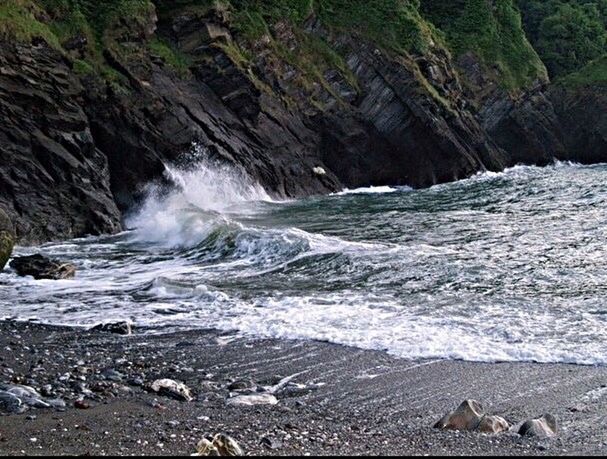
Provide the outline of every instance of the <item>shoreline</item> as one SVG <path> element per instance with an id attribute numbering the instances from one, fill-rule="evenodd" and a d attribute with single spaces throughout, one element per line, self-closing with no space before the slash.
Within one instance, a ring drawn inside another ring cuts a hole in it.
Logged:
<path id="1" fill-rule="evenodd" d="M 607 454 L 607 440 L 603 433 L 607 420 L 607 368 L 561 364 L 513 363 L 477 363 L 444 360 L 414 361 L 399 359 L 379 351 L 369 351 L 321 342 L 239 338 L 233 334 L 213 331 L 172 332 L 160 335 L 121 336 L 107 333 L 18 322 L 0 321 L 0 383 L 16 383 L 31 386 L 65 402 L 65 410 L 33 408 L 20 415 L 0 416 L 0 455 L 43 454 L 191 455 L 202 437 L 222 432 L 232 436 L 248 455 L 401 454 L 488 454 L 492 455 Z M 550 440 L 530 439 L 509 433 L 493 436 L 475 433 L 445 432 L 431 428 L 436 421 L 468 398 L 477 399 L 490 412 L 505 417 L 512 424 L 550 412 L 558 419 L 560 436 Z M 226 405 L 232 386 L 275 386 L 289 376 L 292 382 L 276 393 L 277 405 L 250 406 Z M 150 392 L 146 387 L 160 377 L 183 381 L 192 391 L 193 401 L 185 402 Z M 75 401 L 85 395 L 85 409 L 75 408 Z"/>

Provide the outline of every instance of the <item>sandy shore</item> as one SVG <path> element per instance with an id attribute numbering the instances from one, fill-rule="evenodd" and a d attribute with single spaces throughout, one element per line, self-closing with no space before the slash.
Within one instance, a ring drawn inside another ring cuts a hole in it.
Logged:
<path id="1" fill-rule="evenodd" d="M 393 358 L 381 352 L 365 351 L 325 343 L 250 339 L 209 331 L 170 333 L 156 336 L 137 334 L 127 337 L 104 333 L 0 321 L 0 382 L 26 384 L 66 402 L 66 409 L 31 409 L 20 415 L 0 416 L 0 455 L 71 454 L 75 455 L 102 454 L 191 455 L 201 437 L 222 431 L 234 437 L 248 455 L 333 454 L 492 454 L 509 455 L 532 454 L 607 454 L 607 369 L 581 366 L 524 364 L 482 364 L 447 361 L 412 362 Z M 431 427 L 440 417 L 467 398 L 478 399 L 491 412 L 503 416 L 512 423 L 547 412 L 557 417 L 561 430 L 558 438 L 550 440 L 526 439 L 514 434 L 492 436 L 473 433 L 440 432 Z M 226 405 L 231 382 L 242 380 L 262 386 L 272 386 L 285 377 L 295 375 L 290 384 L 277 391 L 278 405 L 245 407 Z M 160 377 L 181 380 L 193 390 L 194 401 L 184 402 L 149 392 L 145 386 Z M 75 401 L 85 394 L 86 409 L 75 408 Z"/>

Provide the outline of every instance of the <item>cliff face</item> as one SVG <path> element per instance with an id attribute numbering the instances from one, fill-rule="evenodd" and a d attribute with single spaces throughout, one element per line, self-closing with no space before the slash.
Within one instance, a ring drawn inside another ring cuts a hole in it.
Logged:
<path id="1" fill-rule="evenodd" d="M 0 46 L 0 159 L 0 206 L 6 208 L 15 225 L 18 235 L 26 240 L 36 241 L 94 233 L 113 232 L 120 228 L 120 216 L 110 190 L 107 158 L 97 147 L 92 136 L 88 119 L 83 109 L 83 88 L 73 74 L 68 61 L 59 53 L 43 42 L 25 45 L 3 42 Z"/>
<path id="2" fill-rule="evenodd" d="M 543 165 L 555 157 L 565 159 L 603 158 L 605 143 L 602 99 L 579 95 L 563 97 L 547 90 L 548 80 L 541 77 L 517 90 L 499 85 L 495 69 L 477 52 L 452 54 L 447 43 L 412 9 L 401 10 L 396 26 L 413 18 L 419 24 L 419 35 L 408 52 L 337 25 L 327 19 L 326 11 L 309 10 L 296 26 L 288 18 L 258 23 L 218 4 L 201 7 L 189 0 L 173 4 L 141 2 L 136 15 L 105 16 L 105 29 L 81 29 L 52 40 L 47 32 L 17 40 L 0 39 L 0 168 L 0 203 L 14 220 L 21 241 L 30 242 L 120 230 L 121 214 L 135 206 L 146 183 L 162 178 L 165 164 L 176 161 L 196 143 L 204 147 L 209 157 L 241 167 L 276 197 L 297 197 L 366 185 L 400 184 L 420 187 L 460 179 L 485 169 L 497 170 L 521 162 Z M 58 19 L 36 8 L 28 18 L 44 25 Z M 581 108 L 590 100 L 598 106 L 591 120 Z M 596 126 L 589 137 L 572 127 L 578 125 Z M 562 129 L 563 122 L 573 129 Z"/>

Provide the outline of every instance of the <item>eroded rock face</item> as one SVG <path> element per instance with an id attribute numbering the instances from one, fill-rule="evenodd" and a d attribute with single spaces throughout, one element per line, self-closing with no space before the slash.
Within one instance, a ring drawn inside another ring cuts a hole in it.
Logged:
<path id="1" fill-rule="evenodd" d="M 243 63 L 226 49 L 241 44 L 224 11 L 176 8 L 159 20 L 152 5 L 146 13 L 134 18 L 120 18 L 108 35 L 116 44 L 103 50 L 104 63 L 119 76 L 120 84 L 109 84 L 93 75 L 77 77 L 68 58 L 39 40 L 31 45 L 0 42 L 0 203 L 13 219 L 18 239 L 28 242 L 120 231 L 121 213 L 133 209 L 143 196 L 143 184 L 163 179 L 165 164 L 175 162 L 196 143 L 206 151 L 210 159 L 225 162 L 250 175 L 276 197 L 300 197 L 368 185 L 406 185 L 421 187 L 464 178 L 483 170 L 500 170 L 515 163 L 546 164 L 554 158 L 593 162 L 606 159 L 605 96 L 553 95 L 546 90 L 547 81 L 538 81 L 536 87 L 512 96 L 487 78 L 473 54 L 463 55 L 457 62 L 437 43 L 421 55 L 394 56 L 348 33 L 328 32 L 313 14 L 297 34 L 287 21 L 280 21 L 255 43 L 246 44 L 250 62 Z M 300 33 L 306 33 L 339 49 L 347 69 L 329 68 L 323 71 L 324 83 L 301 84 L 306 75 L 274 51 L 269 34 L 295 54 L 303 47 Z M 188 58 L 188 67 L 182 75 L 149 49 L 148 42 L 156 34 Z M 78 37 L 64 45 L 68 56 L 82 59 L 87 39 Z M 128 59 L 121 57 L 120 48 L 130 50 Z"/>
<path id="2" fill-rule="evenodd" d="M 0 208 L 0 271 L 3 269 L 11 256 L 15 241 L 15 236 L 12 223 L 7 214 Z"/>
<path id="3" fill-rule="evenodd" d="M 549 96 L 561 121 L 565 139 L 566 151 L 559 159 L 573 161 L 588 164 L 607 162 L 607 86 L 568 88 L 558 86 L 551 89 Z"/>
<path id="4" fill-rule="evenodd" d="M 57 238 L 89 234 L 112 233 L 120 230 L 120 216 L 109 188 L 109 176 L 106 157 L 97 149 L 89 128 L 89 124 L 82 107 L 82 87 L 71 69 L 71 65 L 59 52 L 42 42 L 26 45 L 3 41 L 0 45 L 0 154 L 0 206 L 4 207 L 13 220 L 18 238 L 27 242 L 38 242 Z"/>

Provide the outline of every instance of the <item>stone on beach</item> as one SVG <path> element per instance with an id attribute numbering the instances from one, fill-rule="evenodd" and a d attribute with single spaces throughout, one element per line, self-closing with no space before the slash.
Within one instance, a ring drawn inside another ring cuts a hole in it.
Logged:
<path id="1" fill-rule="evenodd" d="M 204 438 L 197 444 L 197 452 L 193 456 L 244 456 L 244 452 L 236 441 L 233 438 L 221 433 L 214 436 L 212 441 Z"/>
<path id="2" fill-rule="evenodd" d="M 43 409 L 52 408 L 62 408 L 62 401 L 58 400 L 46 400 L 34 389 L 28 386 L 16 385 L 0 384 L 0 413 L 11 414 L 19 414 L 24 412 L 30 408 L 39 408 Z"/>
<path id="3" fill-rule="evenodd" d="M 90 330 L 123 335 L 130 335 L 133 333 L 133 329 L 130 323 L 126 322 L 118 322 L 116 323 L 110 323 L 100 324 L 95 326 Z"/>
<path id="4" fill-rule="evenodd" d="M 478 431 L 484 433 L 495 434 L 508 431 L 511 425 L 503 418 L 499 416 L 493 415 L 487 415 L 482 418 L 480 423 L 477 428 Z"/>
<path id="5" fill-rule="evenodd" d="M 549 438 L 557 437 L 558 427 L 555 417 L 549 414 L 546 414 L 541 417 L 528 420 L 522 424 L 518 432 L 522 436 L 528 437 Z"/>
<path id="6" fill-rule="evenodd" d="M 157 393 L 169 396 L 175 398 L 179 400 L 188 401 L 188 402 L 193 400 L 190 389 L 183 383 L 174 380 L 168 379 L 160 379 L 153 382 L 151 386 L 151 390 Z"/>
<path id="7" fill-rule="evenodd" d="M 470 431 L 475 430 L 479 427 L 485 413 L 484 409 L 480 403 L 474 400 L 466 400 L 454 411 L 449 413 L 436 423 L 434 427 L 445 430 L 466 430 Z"/>
<path id="8" fill-rule="evenodd" d="M 221 456 L 216 446 L 209 439 L 204 438 L 197 444 L 197 452 L 192 456 Z"/>
<path id="9" fill-rule="evenodd" d="M 75 265 L 67 263 L 62 263 L 56 260 L 52 260 L 39 254 L 29 256 L 16 258 L 11 261 L 10 266 L 20 276 L 32 276 L 37 280 L 44 279 L 57 280 L 74 278 L 76 271 Z"/>
<path id="10" fill-rule="evenodd" d="M 18 414 L 22 413 L 27 410 L 27 407 L 18 397 L 11 393 L 4 391 L 0 391 L 0 413 L 13 414 Z"/>
<path id="11" fill-rule="evenodd" d="M 0 270 L 3 270 L 10 257 L 15 243 L 15 234 L 12 223 L 7 214 L 0 208 Z"/>
<path id="12" fill-rule="evenodd" d="M 226 404 L 233 406 L 245 406 L 268 405 L 274 405 L 278 404 L 278 399 L 274 395 L 266 393 L 261 394 L 239 395 L 227 399 Z"/>

